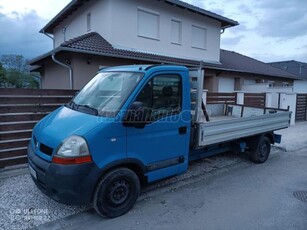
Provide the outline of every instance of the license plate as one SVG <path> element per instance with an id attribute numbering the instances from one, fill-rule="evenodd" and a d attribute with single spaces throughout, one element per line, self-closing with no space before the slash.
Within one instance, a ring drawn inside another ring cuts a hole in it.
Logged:
<path id="1" fill-rule="evenodd" d="M 37 179 L 37 174 L 35 170 L 29 165 L 29 171 L 32 176 L 36 179 Z"/>

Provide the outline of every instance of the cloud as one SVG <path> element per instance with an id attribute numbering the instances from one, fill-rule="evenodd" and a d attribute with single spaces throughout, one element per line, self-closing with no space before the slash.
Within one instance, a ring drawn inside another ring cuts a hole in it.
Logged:
<path id="1" fill-rule="evenodd" d="M 289 39 L 298 37 L 307 34 L 307 10 L 307 1 L 296 0 L 288 1 L 270 0 L 272 1 L 264 1 L 258 2 L 255 6 L 262 10 L 262 16 L 258 22 L 258 26 L 256 28 L 259 34 L 266 37 L 272 37 L 285 39 Z"/>
<path id="2" fill-rule="evenodd" d="M 250 7 L 249 7 L 245 4 L 240 4 L 238 7 L 238 11 L 243 12 L 245 14 L 249 14 L 253 13 Z"/>
<path id="3" fill-rule="evenodd" d="M 227 47 L 228 46 L 233 46 L 238 45 L 241 41 L 241 40 L 245 38 L 245 36 L 243 35 L 238 35 L 240 36 L 231 37 L 223 38 L 222 36 L 221 42 L 222 40 L 222 45 Z"/>
<path id="4" fill-rule="evenodd" d="M 209 12 L 210 11 L 213 12 L 213 13 L 221 15 L 225 15 L 225 11 L 223 9 L 219 8 L 210 8 Z"/>
<path id="5" fill-rule="evenodd" d="M 46 21 L 37 15 L 36 11 L 32 10 L 32 11 L 25 13 L 11 12 L 10 16 L 0 13 L 0 51 L 0 55 L 7 54 L 21 54 L 27 58 L 32 58 L 39 55 L 52 49 L 52 41 L 48 38 L 38 32 L 46 23 Z"/>

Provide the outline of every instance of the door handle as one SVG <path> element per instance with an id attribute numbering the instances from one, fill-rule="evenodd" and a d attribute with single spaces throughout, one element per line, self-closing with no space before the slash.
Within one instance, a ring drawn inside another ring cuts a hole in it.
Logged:
<path id="1" fill-rule="evenodd" d="M 187 127 L 183 126 L 185 127 L 180 127 L 179 130 L 179 135 L 183 135 L 187 133 Z"/>

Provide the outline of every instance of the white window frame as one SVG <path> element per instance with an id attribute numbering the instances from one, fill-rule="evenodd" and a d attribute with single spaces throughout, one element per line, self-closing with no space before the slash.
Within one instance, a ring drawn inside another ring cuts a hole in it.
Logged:
<path id="1" fill-rule="evenodd" d="M 160 40 L 160 14 L 157 12 L 146 9 L 139 7 L 137 9 L 137 36 L 150 39 L 156 40 Z M 156 37 L 147 35 L 142 33 L 142 31 L 140 31 L 140 27 L 139 22 L 140 24 L 140 19 L 139 12 L 150 14 L 154 16 L 157 16 L 157 33 Z"/>
<path id="2" fill-rule="evenodd" d="M 196 49 L 207 50 L 207 29 L 206 27 L 194 24 L 192 24 L 191 29 L 191 47 Z M 193 28 L 201 29 L 205 31 L 205 35 L 203 43 L 203 47 L 198 46 L 194 44 L 193 43 Z"/>
<path id="3" fill-rule="evenodd" d="M 177 45 L 182 45 L 182 20 L 175 18 L 171 18 L 171 31 L 170 29 L 171 33 L 171 43 Z M 179 42 L 176 42 L 172 40 L 172 23 L 175 22 L 179 23 Z"/>

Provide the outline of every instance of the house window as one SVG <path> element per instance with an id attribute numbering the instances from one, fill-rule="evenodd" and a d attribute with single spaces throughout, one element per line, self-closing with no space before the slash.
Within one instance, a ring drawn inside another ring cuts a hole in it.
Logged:
<path id="1" fill-rule="evenodd" d="M 171 43 L 176 44 L 181 44 L 182 42 L 182 28 L 181 21 L 173 19 L 171 21 Z"/>
<path id="2" fill-rule="evenodd" d="M 206 49 L 207 32 L 206 29 L 198 26 L 192 25 L 192 40 L 191 38 L 192 43 L 193 44 L 191 44 L 193 48 L 204 49 Z"/>
<path id="3" fill-rule="evenodd" d="M 149 12 L 144 10 L 138 9 L 138 36 L 154 39 L 159 39 L 159 14 L 157 13 Z"/>
<path id="4" fill-rule="evenodd" d="M 91 29 L 91 13 L 88 13 L 87 16 L 87 31 L 90 31 Z"/>

